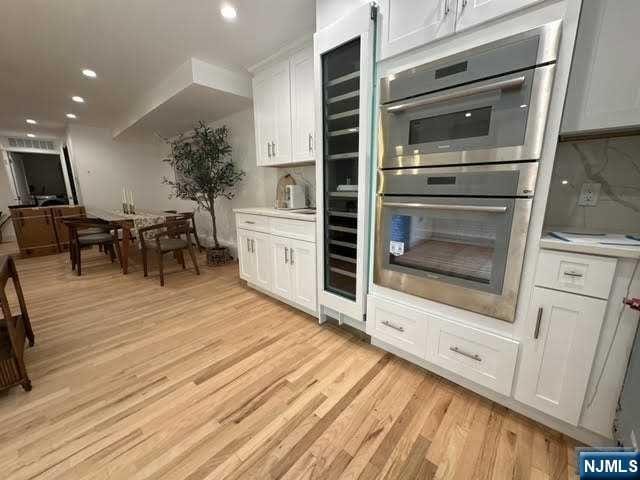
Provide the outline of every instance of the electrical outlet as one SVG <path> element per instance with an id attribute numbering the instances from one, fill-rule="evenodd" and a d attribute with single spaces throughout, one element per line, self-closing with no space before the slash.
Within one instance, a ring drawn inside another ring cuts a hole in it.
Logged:
<path id="1" fill-rule="evenodd" d="M 578 206 L 596 206 L 598 202 L 599 195 L 601 188 L 601 183 L 583 183 L 581 187 L 580 194 L 578 201 Z"/>

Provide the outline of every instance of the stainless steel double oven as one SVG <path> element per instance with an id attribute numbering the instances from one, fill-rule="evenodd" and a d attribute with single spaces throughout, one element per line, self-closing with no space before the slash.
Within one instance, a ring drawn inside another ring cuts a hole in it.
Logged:
<path id="1" fill-rule="evenodd" d="M 553 80 L 560 29 L 559 21 L 435 62 L 410 69 L 381 79 L 379 144 L 379 184 L 377 204 L 374 283 L 508 321 L 514 319 L 528 227 Z"/>

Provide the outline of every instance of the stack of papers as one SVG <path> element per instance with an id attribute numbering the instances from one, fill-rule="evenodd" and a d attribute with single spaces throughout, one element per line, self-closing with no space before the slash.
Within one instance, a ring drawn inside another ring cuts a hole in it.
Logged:
<path id="1" fill-rule="evenodd" d="M 640 247 L 640 238 L 632 235 L 616 234 L 586 234 L 557 231 L 553 231 L 548 234 L 553 237 L 564 241 L 577 243 L 588 244 L 612 245 L 627 246 L 636 246 Z"/>

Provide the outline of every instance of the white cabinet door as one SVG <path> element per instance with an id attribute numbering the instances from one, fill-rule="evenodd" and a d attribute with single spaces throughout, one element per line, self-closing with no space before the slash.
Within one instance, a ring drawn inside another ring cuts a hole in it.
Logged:
<path id="1" fill-rule="evenodd" d="M 544 0 L 457 0 L 457 18 L 455 27 L 456 31 L 480 24 L 528 6 L 538 3 Z"/>
<path id="2" fill-rule="evenodd" d="M 272 286 L 271 291 L 275 294 L 287 299 L 291 299 L 292 295 L 292 278 L 290 264 L 290 240 L 285 238 L 271 236 L 270 240 L 271 250 L 271 262 Z"/>
<path id="3" fill-rule="evenodd" d="M 251 243 L 254 232 L 247 231 L 239 228 L 237 232 L 238 240 L 238 246 L 237 248 L 238 252 L 240 277 L 249 282 L 254 283 L 256 276 L 256 270 L 255 257 L 252 252 L 252 243 Z"/>
<path id="4" fill-rule="evenodd" d="M 456 15 L 456 0 L 383 0 L 380 4 L 381 39 L 380 46 L 380 59 L 384 59 L 450 34 L 454 31 Z"/>
<path id="5" fill-rule="evenodd" d="M 252 232 L 251 242 L 251 249 L 253 257 L 255 274 L 253 283 L 269 292 L 271 289 L 271 269 L 272 267 L 271 256 L 270 235 L 256 232 Z"/>
<path id="6" fill-rule="evenodd" d="M 291 137 L 290 74 L 289 61 L 286 60 L 273 67 L 271 71 L 271 86 L 270 93 L 272 97 L 273 105 L 273 123 L 274 123 L 272 144 L 271 159 L 271 164 L 282 164 L 291 162 Z"/>
<path id="7" fill-rule="evenodd" d="M 292 272 L 292 301 L 312 311 L 316 311 L 316 300 L 317 296 L 316 285 L 316 245 L 312 243 L 295 240 L 289 240 L 290 248 L 289 259 Z"/>
<path id="8" fill-rule="evenodd" d="M 271 143 L 273 139 L 273 96 L 271 92 L 272 78 L 270 72 L 265 72 L 253 78 L 253 86 L 254 118 L 255 128 L 256 146 L 257 166 L 265 166 L 272 163 L 271 152 Z"/>
<path id="9" fill-rule="evenodd" d="M 290 63 L 291 84 L 292 154 L 292 162 L 306 162 L 314 160 L 314 83 L 313 48 L 307 48 L 292 56 Z"/>
<path id="10" fill-rule="evenodd" d="M 518 383 L 515 394 L 516 399 L 548 414 L 574 425 L 578 424 L 605 312 L 607 301 L 539 287 L 535 287 L 528 315 L 528 338 L 523 340 L 522 358 L 518 376 Z"/>
<path id="11" fill-rule="evenodd" d="M 640 63 L 637 59 L 637 48 L 640 43 L 640 30 L 637 25 L 640 14 L 640 3 L 636 0 L 600 0 L 583 2 L 562 123 L 561 132 L 565 133 L 634 126 L 640 124 L 640 89 L 637 82 L 640 77 Z"/>

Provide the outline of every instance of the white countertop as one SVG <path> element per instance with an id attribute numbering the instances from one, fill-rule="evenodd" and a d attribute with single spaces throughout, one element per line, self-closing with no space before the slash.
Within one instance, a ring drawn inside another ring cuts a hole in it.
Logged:
<path id="1" fill-rule="evenodd" d="M 564 251 L 622 258 L 629 258 L 636 259 L 640 258 L 640 247 L 631 246 L 609 245 L 587 243 L 569 242 L 552 237 L 544 236 L 540 241 L 540 247 L 546 249 L 559 250 Z"/>
<path id="2" fill-rule="evenodd" d="M 309 210 L 307 209 L 302 209 L 288 210 L 265 207 L 256 207 L 252 208 L 239 208 L 233 209 L 234 213 L 242 213 L 247 214 L 268 216 L 273 217 L 286 218 L 311 222 L 315 222 L 316 218 L 315 214 L 296 213 L 296 210 Z"/>

